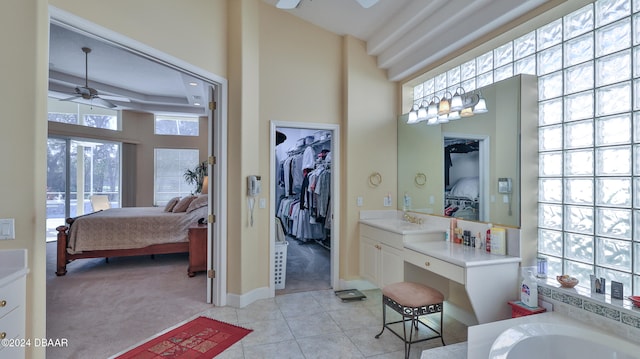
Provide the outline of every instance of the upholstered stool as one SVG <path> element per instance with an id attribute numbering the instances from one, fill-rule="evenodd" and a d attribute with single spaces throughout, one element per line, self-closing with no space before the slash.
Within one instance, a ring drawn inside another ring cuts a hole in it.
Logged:
<path id="1" fill-rule="evenodd" d="M 382 290 L 383 318 L 383 326 L 381 332 L 374 337 L 379 338 L 386 328 L 405 341 L 405 358 L 409 358 L 411 344 L 428 340 L 440 338 L 444 347 L 445 344 L 442 336 L 443 326 L 443 303 L 444 297 L 442 293 L 435 289 L 422 284 L 407 282 L 400 282 L 385 286 Z M 440 327 L 438 331 L 427 324 L 421 321 L 419 317 L 423 315 L 440 313 Z M 386 308 L 387 306 L 402 315 L 402 320 L 386 323 Z M 413 334 L 418 332 L 419 324 L 424 326 L 435 334 L 432 336 L 420 339 L 414 339 Z M 402 323 L 403 329 L 403 334 L 402 336 L 389 326 L 397 323 Z M 410 332 L 408 338 L 406 331 L 406 322 L 410 321 Z"/>

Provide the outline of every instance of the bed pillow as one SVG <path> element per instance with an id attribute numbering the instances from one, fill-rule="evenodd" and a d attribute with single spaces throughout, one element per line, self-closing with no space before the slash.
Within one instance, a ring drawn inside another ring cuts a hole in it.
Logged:
<path id="1" fill-rule="evenodd" d="M 208 195 L 200 195 L 195 198 L 189 205 L 186 211 L 188 213 L 189 213 L 197 209 L 208 205 Z"/>
<path id="2" fill-rule="evenodd" d="M 165 212 L 171 212 L 180 199 L 180 197 L 174 197 L 169 200 L 164 209 Z"/>
<path id="3" fill-rule="evenodd" d="M 172 211 L 172 212 L 176 213 L 181 212 L 185 212 L 189 206 L 192 201 L 197 197 L 192 195 L 190 196 L 186 196 L 181 199 L 180 200 L 174 207 Z"/>
<path id="4" fill-rule="evenodd" d="M 471 199 L 475 199 L 479 197 L 479 177 L 466 177 L 458 180 L 451 189 L 449 194 L 452 196 L 461 197 L 465 197 Z"/>

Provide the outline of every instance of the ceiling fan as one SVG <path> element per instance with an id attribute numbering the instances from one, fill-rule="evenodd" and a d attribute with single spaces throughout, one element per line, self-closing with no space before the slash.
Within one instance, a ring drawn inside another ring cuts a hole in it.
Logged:
<path id="1" fill-rule="evenodd" d="M 301 1 L 302 0 L 279 0 L 276 5 L 277 8 L 284 9 L 292 9 L 296 8 L 300 5 Z M 355 0 L 364 8 L 369 8 L 377 3 L 380 0 Z"/>
<path id="2" fill-rule="evenodd" d="M 90 103 L 109 108 L 114 108 L 118 106 L 104 98 L 111 98 L 116 101 L 131 102 L 128 98 L 117 97 L 111 96 L 106 96 L 100 97 L 97 90 L 88 86 L 88 55 L 91 51 L 91 49 L 87 47 L 82 47 L 82 50 L 85 54 L 85 82 L 84 86 L 75 86 L 75 94 L 77 95 L 61 100 L 64 101 L 71 101 L 83 99 L 84 100 L 90 101 Z"/>

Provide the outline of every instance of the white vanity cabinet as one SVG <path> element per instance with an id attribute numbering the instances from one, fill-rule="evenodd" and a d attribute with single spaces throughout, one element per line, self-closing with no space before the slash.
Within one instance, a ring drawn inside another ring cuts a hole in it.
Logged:
<path id="1" fill-rule="evenodd" d="M 25 348 L 23 339 L 25 339 L 26 313 L 26 276 L 28 272 L 26 265 L 26 250 L 6 250 L 0 252 L 0 358 L 25 358 Z"/>
<path id="2" fill-rule="evenodd" d="M 392 233 L 364 224 L 360 224 L 360 273 L 363 278 L 380 288 L 392 283 L 403 281 L 404 275 L 403 242 L 402 235 Z"/>

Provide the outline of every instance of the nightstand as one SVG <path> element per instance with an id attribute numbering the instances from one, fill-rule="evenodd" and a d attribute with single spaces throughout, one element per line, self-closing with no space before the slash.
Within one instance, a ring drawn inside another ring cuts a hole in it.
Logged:
<path id="1" fill-rule="evenodd" d="M 190 226 L 188 230 L 189 250 L 189 256 L 188 277 L 194 277 L 196 272 L 205 271 L 207 270 L 207 224 L 199 224 L 195 223 Z"/>

